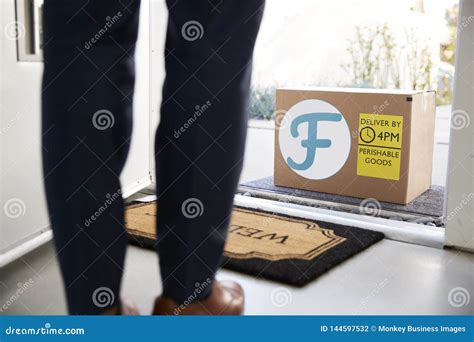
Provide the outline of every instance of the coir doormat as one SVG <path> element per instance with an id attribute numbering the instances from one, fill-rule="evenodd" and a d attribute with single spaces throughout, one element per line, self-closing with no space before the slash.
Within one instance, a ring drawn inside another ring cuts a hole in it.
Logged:
<path id="1" fill-rule="evenodd" d="M 370 246 L 383 238 L 382 233 L 325 222 L 319 222 L 276 214 L 240 208 L 235 207 L 233 212 L 222 265 L 227 268 L 249 274 L 298 286 L 303 286 L 338 264 Z M 153 247 L 156 240 L 155 228 L 156 216 L 156 202 L 136 204 L 127 207 L 125 217 L 126 225 L 132 242 L 142 246 Z"/>

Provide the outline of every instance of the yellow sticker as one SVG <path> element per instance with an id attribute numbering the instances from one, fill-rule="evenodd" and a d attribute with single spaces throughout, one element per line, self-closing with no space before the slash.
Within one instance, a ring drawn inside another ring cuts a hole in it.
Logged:
<path id="1" fill-rule="evenodd" d="M 399 180 L 400 174 L 400 166 L 402 142 L 403 117 L 398 115 L 386 115 L 361 113 L 359 117 L 359 125 L 357 169 L 357 175 L 378 178 L 394 180 Z"/>

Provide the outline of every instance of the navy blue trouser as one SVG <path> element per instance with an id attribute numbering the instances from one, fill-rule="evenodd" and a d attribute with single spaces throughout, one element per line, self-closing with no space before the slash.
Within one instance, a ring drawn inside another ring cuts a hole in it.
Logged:
<path id="1" fill-rule="evenodd" d="M 57 254 L 64 280 L 70 314 L 96 314 L 118 303 L 127 239 L 124 223 L 124 209 L 119 178 L 127 157 L 132 129 L 132 102 L 134 91 L 134 52 L 138 28 L 139 0 L 46 0 L 44 7 L 44 53 L 45 65 L 42 90 L 43 134 L 43 163 L 46 193 Z M 213 280 L 221 258 L 226 237 L 233 198 L 242 166 L 246 131 L 246 109 L 248 98 L 253 50 L 263 11 L 264 0 L 168 0 L 169 15 L 165 52 L 166 79 L 164 83 L 160 122 L 155 141 L 156 172 L 158 204 L 157 243 L 164 294 L 181 303 L 189 299 L 201 299 L 209 295 L 210 286 L 203 285 Z"/>

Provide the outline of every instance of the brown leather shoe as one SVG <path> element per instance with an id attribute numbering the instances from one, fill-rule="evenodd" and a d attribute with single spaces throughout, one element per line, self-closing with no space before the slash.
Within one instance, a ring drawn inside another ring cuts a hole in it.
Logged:
<path id="1" fill-rule="evenodd" d="M 237 283 L 230 281 L 214 281 L 210 296 L 202 300 L 194 302 L 188 305 L 178 305 L 173 299 L 162 297 L 158 297 L 155 302 L 155 306 L 153 311 L 153 315 L 239 315 L 243 314 L 244 308 L 244 293 L 242 287 Z"/>

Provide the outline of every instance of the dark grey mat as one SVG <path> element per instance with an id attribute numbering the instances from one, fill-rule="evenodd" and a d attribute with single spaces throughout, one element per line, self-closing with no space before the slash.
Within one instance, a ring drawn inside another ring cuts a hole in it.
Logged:
<path id="1" fill-rule="evenodd" d="M 382 210 L 395 211 L 410 214 L 424 215 L 437 218 L 442 216 L 444 199 L 444 187 L 433 185 L 430 189 L 411 202 L 405 205 L 385 202 L 380 202 Z M 343 204 L 358 206 L 362 202 L 360 198 L 317 192 L 313 191 L 296 189 L 277 186 L 273 185 L 273 177 L 267 177 L 241 184 L 241 186 L 284 194 L 289 194 L 293 196 Z"/>

